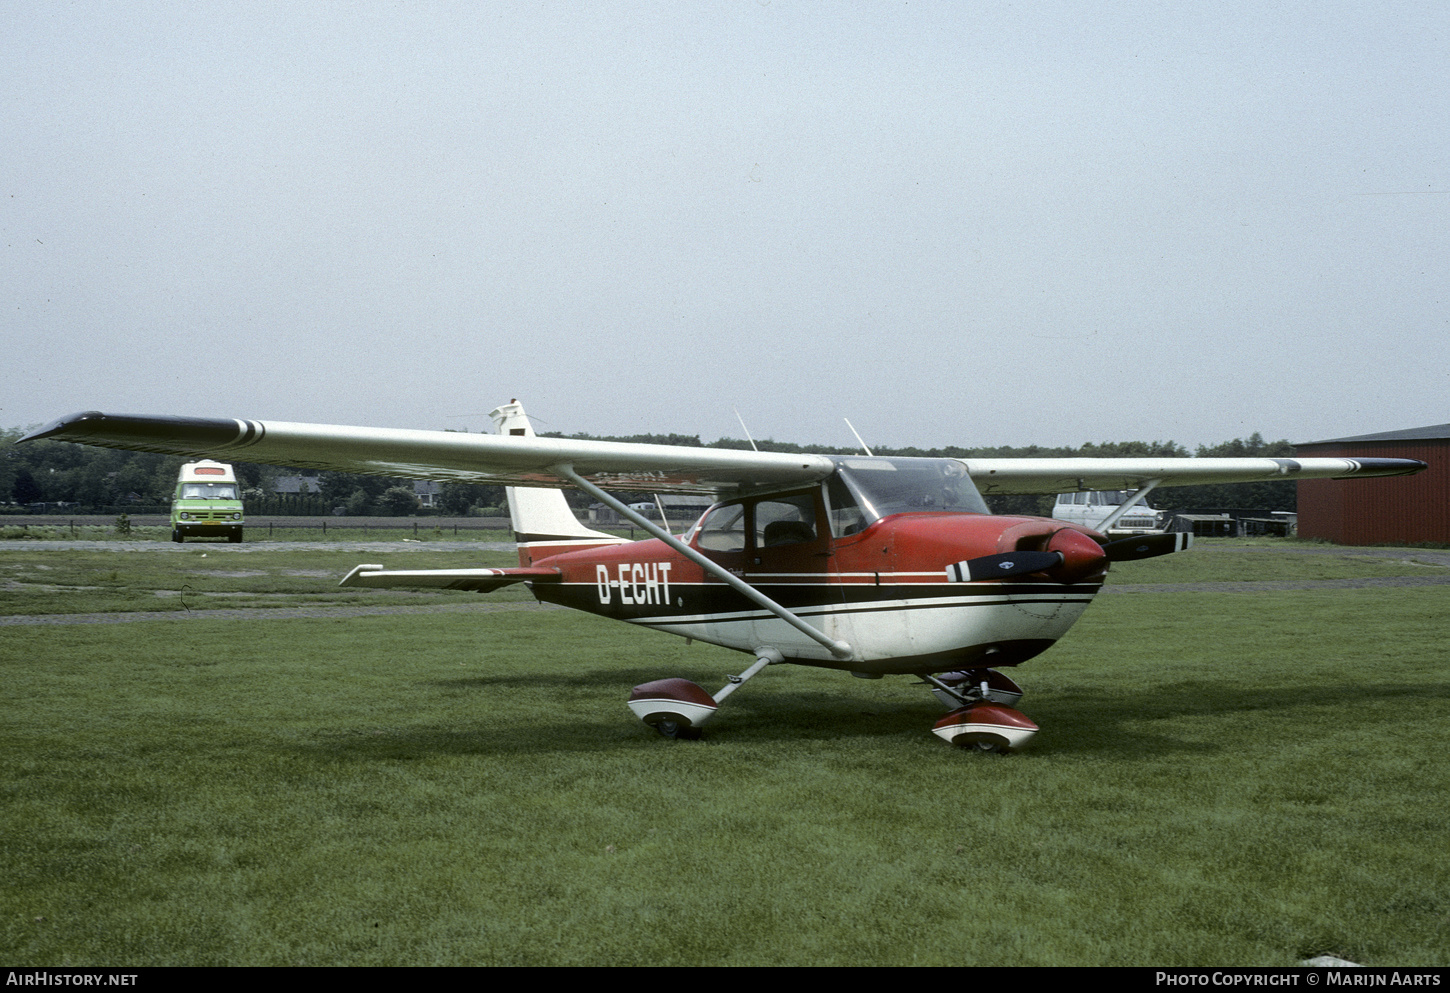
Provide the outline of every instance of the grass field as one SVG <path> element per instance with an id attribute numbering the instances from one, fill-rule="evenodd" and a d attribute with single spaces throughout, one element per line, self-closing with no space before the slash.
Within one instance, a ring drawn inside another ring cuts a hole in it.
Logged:
<path id="1" fill-rule="evenodd" d="M 392 559 L 357 553 L 264 551 L 201 558 L 185 553 L 0 552 L 10 615 L 122 609 L 132 593 L 187 617 L 125 624 L 11 624 L 2 631 L 0 960 L 36 965 L 275 964 L 1288 964 L 1325 952 L 1370 965 L 1450 963 L 1449 763 L 1448 587 L 1103 595 L 1059 646 L 1012 673 L 1029 691 L 1021 707 L 1044 728 L 1029 751 L 1005 758 L 953 750 L 928 733 L 941 708 L 906 676 L 870 682 L 789 665 L 771 669 L 734 696 L 698 743 L 665 740 L 644 729 L 623 705 L 632 684 L 678 674 L 715 690 L 747 657 L 567 612 L 541 609 L 263 620 L 178 611 L 171 592 L 205 581 L 208 604 L 329 602 L 337 576 L 364 559 L 417 568 L 435 551 L 405 549 Z M 1227 545 L 1116 569 L 1121 583 L 1175 583 L 1252 577 L 1339 578 L 1435 573 L 1434 565 L 1342 555 L 1280 555 Z M 449 604 L 499 601 L 431 593 Z"/>
<path id="2" fill-rule="evenodd" d="M 410 526 L 405 518 L 379 519 L 369 526 L 367 518 L 347 518 L 341 519 L 315 518 L 316 524 L 304 527 L 270 526 L 264 523 L 247 524 L 243 544 L 265 542 L 347 543 L 360 541 L 481 542 L 512 541 L 512 532 L 507 527 L 497 528 L 464 525 L 457 528 L 447 522 L 435 523 L 427 519 L 415 519 Z M 0 516 L 0 542 L 81 540 L 114 543 L 171 543 L 170 526 L 132 525 L 123 533 L 113 524 L 76 523 L 10 525 Z M 602 532 L 632 538 L 644 537 L 642 529 L 621 528 L 605 526 Z M 185 544 L 199 547 L 226 542 L 213 538 L 189 538 Z"/>
<path id="3" fill-rule="evenodd" d="M 182 612 L 235 607 L 421 605 L 479 603 L 479 596 L 448 591 L 340 589 L 337 582 L 358 564 L 381 559 L 385 564 L 406 563 L 403 568 L 491 567 L 518 566 L 517 553 L 482 550 L 438 551 L 424 545 L 397 543 L 397 552 L 303 551 L 203 543 L 154 547 L 144 542 L 110 548 L 57 551 L 0 544 L 0 615 L 109 612 Z M 534 601 L 527 589 L 516 585 L 490 596 L 490 603 Z"/>

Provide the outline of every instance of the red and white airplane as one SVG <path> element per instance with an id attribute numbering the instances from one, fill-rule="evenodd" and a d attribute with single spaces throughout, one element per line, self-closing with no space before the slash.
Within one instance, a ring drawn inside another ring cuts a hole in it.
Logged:
<path id="1" fill-rule="evenodd" d="M 520 563 L 517 568 L 402 571 L 361 564 L 341 584 L 361 587 L 435 587 L 485 592 L 524 582 L 538 599 L 749 653 L 756 661 L 713 695 L 684 678 L 663 679 L 635 686 L 627 702 L 636 715 L 668 737 L 695 737 L 729 694 L 770 664 L 791 663 L 840 670 L 867 679 L 902 673 L 921 677 L 950 711 L 933 728 L 947 742 L 983 750 L 1010 751 L 1026 745 L 1038 727 L 1015 707 L 1023 691 L 1001 672 L 1039 655 L 1065 634 L 1100 590 L 1110 563 L 1180 551 L 1192 542 L 1186 533 L 1111 539 L 1104 533 L 1050 519 L 991 515 L 981 495 L 1105 489 L 1135 491 L 1119 515 L 1159 486 L 1291 478 L 1353 478 L 1418 473 L 1427 464 L 1408 459 L 1240 458 L 965 459 L 803 455 L 538 438 L 516 400 L 493 411 L 497 435 L 87 412 L 61 419 L 21 440 L 52 438 L 106 447 L 386 476 L 506 485 Z M 708 494 L 718 501 L 683 534 L 674 536 L 608 491 Z M 633 542 L 587 528 L 574 517 L 560 489 L 581 489 L 654 537 Z"/>

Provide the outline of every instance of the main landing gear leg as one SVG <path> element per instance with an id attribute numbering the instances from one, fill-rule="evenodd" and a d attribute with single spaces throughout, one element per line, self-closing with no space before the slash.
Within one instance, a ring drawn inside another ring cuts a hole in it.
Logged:
<path id="1" fill-rule="evenodd" d="M 982 669 L 945 674 L 940 678 L 927 674 L 923 679 L 933 687 L 933 693 L 952 711 L 935 722 L 933 732 L 947 742 L 974 750 L 1006 754 L 1024 748 L 1039 729 L 1036 724 L 1012 706 L 1022 697 L 1022 691 L 1015 682 L 995 670 Z"/>
<path id="2" fill-rule="evenodd" d="M 710 719 L 723 701 L 741 685 L 769 665 L 784 662 L 783 656 L 773 648 L 756 648 L 756 661 L 740 675 L 729 675 L 727 684 L 712 697 L 694 682 L 681 678 L 657 680 L 634 687 L 628 701 L 629 708 L 642 720 L 667 738 L 694 739 L 700 737 L 700 726 Z"/>

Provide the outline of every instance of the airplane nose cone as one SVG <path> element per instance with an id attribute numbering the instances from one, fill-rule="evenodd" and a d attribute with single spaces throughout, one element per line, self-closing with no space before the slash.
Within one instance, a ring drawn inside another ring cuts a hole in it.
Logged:
<path id="1" fill-rule="evenodd" d="M 1065 527 L 1054 534 L 1044 550 L 1059 553 L 1063 556 L 1062 565 L 1048 571 L 1048 575 L 1063 583 L 1076 583 L 1105 571 L 1108 561 L 1101 544 L 1080 531 Z"/>

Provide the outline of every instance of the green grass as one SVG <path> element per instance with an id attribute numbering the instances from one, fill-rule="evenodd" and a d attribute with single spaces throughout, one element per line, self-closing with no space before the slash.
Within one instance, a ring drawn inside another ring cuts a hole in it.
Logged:
<path id="1" fill-rule="evenodd" d="M 143 545 L 118 547 L 122 549 L 53 550 L 42 547 L 0 546 L 0 615 L 145 611 L 179 612 L 238 607 L 423 605 L 436 603 L 463 604 L 480 602 L 479 594 L 425 590 L 370 590 L 338 587 L 338 582 L 356 565 L 370 561 L 408 569 L 517 566 L 517 553 L 480 550 L 436 551 L 426 544 L 399 543 L 387 552 L 258 550 L 244 546 L 199 543 L 153 549 Z M 525 587 L 508 587 L 490 596 L 490 602 L 533 601 Z"/>
<path id="2" fill-rule="evenodd" d="M 310 527 L 273 527 L 253 525 L 245 528 L 245 542 L 345 542 L 368 541 L 476 542 L 512 541 L 512 532 L 506 528 L 463 527 L 456 531 L 451 524 L 445 527 L 420 519 L 417 532 L 408 527 L 367 526 L 362 519 L 348 518 L 349 524 L 330 523 L 325 530 L 321 522 L 330 519 L 318 518 L 318 525 Z M 27 525 L 0 525 L 0 541 L 35 541 L 78 540 L 126 543 L 172 542 L 170 526 L 132 525 L 127 532 L 118 531 L 114 525 L 83 524 Z M 185 543 L 202 547 L 227 542 L 215 538 L 189 538 Z"/>
<path id="3" fill-rule="evenodd" d="M 1422 549 L 1395 549 L 1395 559 L 1366 555 L 1364 549 L 1281 541 L 1269 546 L 1264 539 L 1199 540 L 1188 552 L 1132 562 L 1113 563 L 1108 576 L 1109 584 L 1311 580 L 1440 575 L 1450 575 L 1441 552 L 1435 561 L 1428 561 Z"/>
<path id="4" fill-rule="evenodd" d="M 644 729 L 623 706 L 631 684 L 681 674 L 714 691 L 747 657 L 563 611 L 256 621 L 197 618 L 124 625 L 9 626 L 0 637 L 0 749 L 1 959 L 43 965 L 126 964 L 1289 964 L 1325 951 L 1370 965 L 1450 963 L 1450 867 L 1443 854 L 1450 781 L 1450 678 L 1445 663 L 1450 588 L 1397 589 L 1103 596 L 1058 647 L 1012 673 L 1029 691 L 1021 707 L 1044 728 L 1029 751 L 1005 758 L 953 750 L 928 733 L 941 708 L 906 676 L 870 682 L 790 665 L 770 669 L 733 696 L 699 742 L 668 741 Z M 281 553 L 268 569 L 313 569 L 318 553 Z"/>
<path id="5" fill-rule="evenodd" d="M 269 527 L 264 524 L 246 526 L 244 544 L 260 542 L 298 542 L 321 543 L 404 541 L 463 543 L 512 541 L 512 532 L 507 528 L 460 527 L 455 531 L 453 525 L 434 525 L 427 519 L 419 519 L 416 532 L 410 527 L 368 526 L 363 518 L 344 518 L 348 523 L 338 523 L 328 518 L 317 518 L 318 524 L 310 527 Z M 121 544 L 130 543 L 172 542 L 170 526 L 132 525 L 128 532 L 120 532 L 112 525 L 83 524 L 72 526 L 66 524 L 44 525 L 5 525 L 0 522 L 0 541 L 102 541 Z M 604 533 L 633 539 L 646 537 L 642 529 L 599 528 Z M 189 538 L 186 543 L 203 546 L 226 543 L 218 539 Z M 330 522 L 324 531 L 323 520 Z"/>

